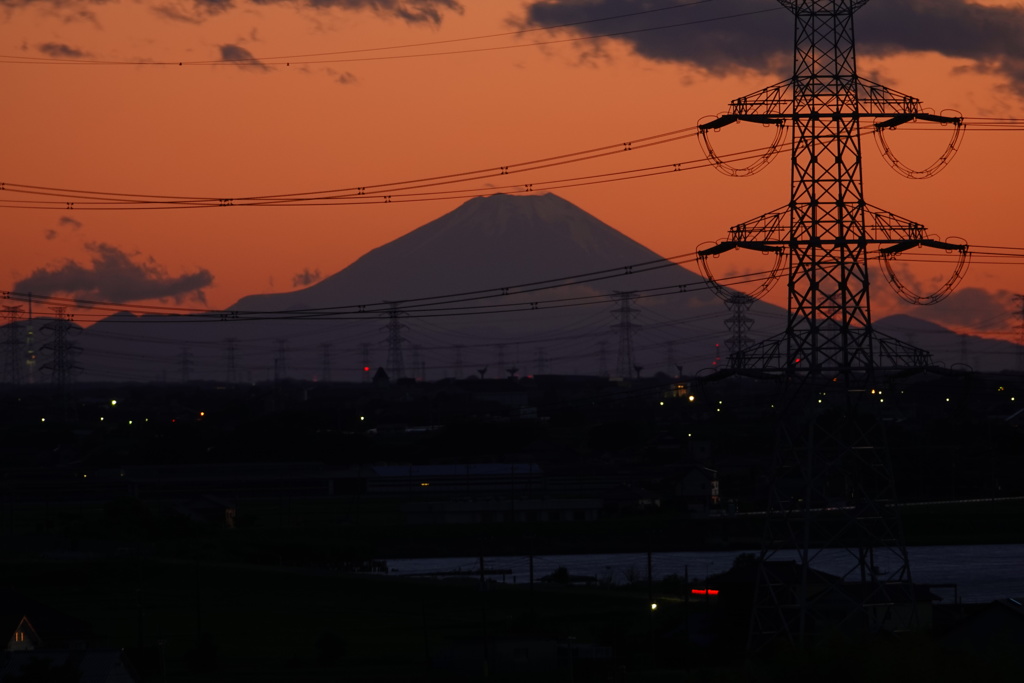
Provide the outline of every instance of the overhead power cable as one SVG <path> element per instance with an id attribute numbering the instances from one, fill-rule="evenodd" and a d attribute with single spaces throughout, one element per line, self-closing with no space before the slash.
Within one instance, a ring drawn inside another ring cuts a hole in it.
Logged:
<path id="1" fill-rule="evenodd" d="M 5 192 L 31 196 L 52 196 L 56 199 L 0 199 L 0 208 L 71 211 L 76 210 L 156 210 L 243 207 L 311 207 L 403 203 L 473 198 L 498 194 L 526 195 L 562 189 L 646 178 L 705 168 L 713 164 L 705 158 L 700 158 L 616 171 L 551 180 L 543 180 L 494 186 L 413 192 L 408 188 L 387 192 L 371 192 L 363 188 L 344 190 L 332 195 L 309 196 L 315 193 L 300 193 L 267 197 L 159 199 L 157 195 L 134 195 L 5 183 L 0 183 L 0 198 Z M 766 147 L 719 155 L 728 160 L 741 161 L 763 157 Z M 503 167 L 489 175 L 477 176 L 474 180 L 504 176 L 524 172 Z M 625 143 L 621 152 L 636 150 L 638 146 Z M 554 166 L 586 160 L 581 158 L 550 165 Z M 457 184 L 465 179 L 457 179 L 448 183 L 439 182 L 432 185 Z M 673 139 L 682 139 L 693 135 L 685 135 Z M 782 145 L 778 149 L 785 150 L 789 145 Z"/>

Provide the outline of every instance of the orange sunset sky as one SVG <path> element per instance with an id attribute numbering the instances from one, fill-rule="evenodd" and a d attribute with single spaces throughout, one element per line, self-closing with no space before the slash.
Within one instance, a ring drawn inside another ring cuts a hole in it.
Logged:
<path id="1" fill-rule="evenodd" d="M 712 0 L 684 3 L 631 0 L 406 0 L 0 0 L 2 183 L 103 192 L 226 198 L 370 186 L 516 164 L 682 130 L 725 110 L 730 100 L 785 78 L 792 62 L 792 15 L 773 0 Z M 0 288 L 125 303 L 227 308 L 244 295 L 292 290 L 337 272 L 365 253 L 455 208 L 469 196 L 522 189 L 524 185 L 702 159 L 697 139 L 689 138 L 569 165 L 459 184 L 451 197 L 327 206 L 241 206 L 191 209 L 89 210 L 86 204 L 26 205 L 46 197 L 0 192 L 4 247 L 0 252 Z M 923 224 L 940 239 L 955 237 L 1012 254 L 1004 258 L 976 258 L 956 294 L 926 309 L 903 304 L 879 282 L 872 289 L 874 317 L 907 311 L 950 327 L 1015 340 L 1021 335 L 1013 295 L 1024 293 L 1021 163 L 1024 158 L 1024 129 L 992 131 L 969 123 L 959 152 L 944 172 L 928 180 L 908 180 L 888 169 L 869 137 L 864 138 L 864 185 L 868 202 Z M 970 119 L 1024 118 L 1024 6 L 1019 2 L 944 0 L 872 0 L 857 13 L 859 73 L 920 99 L 935 112 L 952 108 Z M 556 193 L 663 256 L 678 256 L 725 236 L 728 227 L 787 203 L 790 169 L 782 157 L 754 178 L 730 178 L 709 167 L 619 182 L 555 189 Z M 926 166 L 945 146 L 950 131 L 933 126 L 930 130 L 894 131 L 889 140 L 910 165 Z M 741 123 L 715 135 L 717 146 L 738 151 L 768 142 L 769 133 Z M 904 277 L 926 289 L 948 264 L 908 264 Z M 768 300 L 785 306 L 784 287 L 775 288 Z"/>

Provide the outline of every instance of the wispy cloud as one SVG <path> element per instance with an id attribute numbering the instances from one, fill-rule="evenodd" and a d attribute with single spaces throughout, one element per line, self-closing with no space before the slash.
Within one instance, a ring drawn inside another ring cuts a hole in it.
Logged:
<path id="1" fill-rule="evenodd" d="M 230 44 L 219 45 L 220 55 L 220 61 L 228 63 L 235 63 L 242 68 L 251 68 L 265 71 L 270 70 L 268 66 L 262 63 L 250 52 L 245 48 L 238 45 Z"/>
<path id="2" fill-rule="evenodd" d="M 302 11 L 324 11 L 334 9 L 345 11 L 370 11 L 381 16 L 389 16 L 411 23 L 425 23 L 440 24 L 445 12 L 463 12 L 462 5 L 456 0 L 170 0 L 154 6 L 154 10 L 168 18 L 193 23 L 200 23 L 208 18 L 247 6 L 290 5 L 298 8 Z M 32 0 L 0 0 L 0 3 L 26 4 Z M 52 4 L 59 4 L 63 0 L 35 0 Z"/>
<path id="3" fill-rule="evenodd" d="M 322 276 L 319 269 L 315 269 L 311 270 L 307 267 L 300 273 L 293 276 L 292 281 L 293 287 L 306 287 L 320 280 Z"/>
<path id="4" fill-rule="evenodd" d="M 87 52 L 72 47 L 66 44 L 60 43 L 48 42 L 38 46 L 38 51 L 47 56 L 54 58 L 81 58 L 91 56 Z"/>

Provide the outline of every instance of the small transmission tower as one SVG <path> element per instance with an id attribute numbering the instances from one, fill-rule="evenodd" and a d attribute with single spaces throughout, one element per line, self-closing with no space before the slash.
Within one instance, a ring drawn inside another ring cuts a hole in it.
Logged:
<path id="1" fill-rule="evenodd" d="M 384 329 L 388 332 L 388 347 L 386 363 L 386 370 L 393 381 L 406 376 L 402 345 L 406 341 L 402 335 L 402 329 L 407 327 L 399 321 L 404 313 L 398 309 L 398 303 L 391 303 L 387 313 L 388 323 Z"/>
<path id="2" fill-rule="evenodd" d="M 733 369 L 741 369 L 745 368 L 743 351 L 752 345 L 753 341 L 748 334 L 753 326 L 754 320 L 747 314 L 753 304 L 754 300 L 750 295 L 739 293 L 733 293 L 726 300 L 726 306 L 730 313 L 725 323 L 730 335 L 725 344 L 729 354 L 729 366 Z"/>
<path id="3" fill-rule="evenodd" d="M 50 372 L 52 381 L 57 389 L 58 397 L 63 406 L 65 417 L 71 417 L 72 407 L 70 402 L 69 385 L 80 368 L 75 361 L 75 355 L 81 349 L 71 339 L 72 334 L 82 330 L 73 321 L 73 317 L 63 305 L 52 308 L 55 314 L 52 321 L 42 325 L 41 329 L 49 334 L 49 341 L 42 345 L 41 350 L 49 353 L 49 361 L 43 364 L 40 369 Z"/>
<path id="4" fill-rule="evenodd" d="M 3 313 L 8 322 L 5 327 L 4 344 L 5 348 L 4 359 L 4 370 L 3 381 L 13 385 L 22 384 L 27 366 L 27 349 L 24 328 L 20 321 L 22 317 L 22 305 L 3 306 Z"/>
<path id="5" fill-rule="evenodd" d="M 615 292 L 615 298 L 618 302 L 618 307 L 612 314 L 618 317 L 618 322 L 612 326 L 618 333 L 618 352 L 616 366 L 616 372 L 618 377 L 625 379 L 632 377 L 636 366 L 633 347 L 633 334 L 642 327 L 633 321 L 634 317 L 640 312 L 632 306 L 633 292 Z"/>
<path id="6" fill-rule="evenodd" d="M 224 340 L 225 346 L 226 380 L 226 384 L 236 384 L 238 381 L 237 364 L 237 358 L 238 338 L 230 337 Z"/>
<path id="7" fill-rule="evenodd" d="M 912 628 L 915 617 L 909 562 L 896 509 L 892 474 L 871 381 L 883 370 L 928 365 L 929 354 L 874 330 L 870 313 L 869 263 L 874 257 L 897 294 L 913 304 L 935 303 L 949 294 L 962 277 L 970 257 L 966 244 L 941 241 L 927 234 L 923 226 L 866 203 L 862 185 L 861 127 L 868 124 L 884 157 L 895 170 L 910 178 L 927 178 L 942 169 L 955 153 L 963 132 L 962 117 L 926 114 L 919 100 L 858 76 L 856 67 L 853 16 L 868 0 L 778 0 L 795 18 L 793 76 L 731 103 L 727 113 L 699 125 L 699 138 L 709 159 L 726 175 L 748 176 L 762 169 L 782 150 L 787 126 L 791 168 L 789 201 L 784 206 L 729 229 L 727 238 L 697 251 L 704 276 L 714 284 L 709 259 L 740 248 L 775 256 L 774 272 L 751 296 L 762 297 L 785 271 L 787 282 L 787 323 L 783 333 L 739 350 L 745 370 L 801 379 L 790 383 L 790 406 L 781 426 L 751 618 L 750 646 L 758 648 L 778 638 L 799 646 L 851 627 L 895 631 Z M 946 152 L 928 168 L 917 172 L 898 161 L 885 140 L 886 131 L 915 122 L 939 123 L 953 129 Z M 946 283 L 930 295 L 917 295 L 901 283 L 893 266 L 900 252 L 925 246 L 957 254 L 957 263 Z M 775 139 L 765 154 L 743 168 L 731 165 L 711 148 L 710 135 L 739 121 L 775 128 Z M 799 558 L 795 570 L 772 560 L 781 548 L 794 548 Z M 811 567 L 838 555 L 828 573 Z M 728 301 L 733 292 L 716 284 L 717 293 Z"/>

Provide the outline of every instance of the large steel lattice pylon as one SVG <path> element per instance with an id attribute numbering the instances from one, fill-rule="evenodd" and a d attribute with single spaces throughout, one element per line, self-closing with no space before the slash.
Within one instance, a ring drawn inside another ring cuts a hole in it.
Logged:
<path id="1" fill-rule="evenodd" d="M 778 0 L 796 17 L 793 77 L 732 102 L 727 113 L 699 125 L 700 138 L 710 159 L 725 174 L 744 177 L 762 168 L 787 146 L 791 159 L 790 199 L 786 205 L 731 228 L 726 238 L 697 252 L 705 276 L 712 282 L 710 259 L 739 248 L 775 255 L 775 270 L 751 296 L 763 296 L 784 273 L 788 284 L 786 329 L 779 335 L 734 351 L 730 367 L 800 379 L 789 383 L 788 410 L 781 420 L 751 621 L 751 646 L 779 641 L 802 645 L 840 631 L 900 631 L 914 627 L 916 609 L 909 562 L 898 518 L 893 480 L 881 420 L 875 413 L 882 399 L 870 389 L 883 370 L 927 365 L 928 353 L 872 329 L 868 270 L 874 258 L 897 293 L 912 303 L 934 303 L 947 295 L 961 278 L 969 257 L 967 245 L 934 239 L 920 225 L 866 203 L 863 190 L 861 143 L 864 131 L 873 132 L 883 155 L 897 171 L 911 178 L 927 178 L 942 168 L 955 152 L 964 129 L 961 117 L 926 113 L 919 100 L 857 76 L 853 16 L 868 0 Z M 918 120 L 952 127 L 950 144 L 934 165 L 915 172 L 897 160 L 885 140 L 885 131 Z M 946 284 L 927 297 L 912 293 L 900 281 L 893 263 L 899 253 L 923 246 L 955 253 L 957 262 Z M 776 127 L 775 142 L 746 167 L 731 166 L 709 143 L 714 132 L 738 121 Z M 778 559 L 782 549 L 795 552 L 796 561 Z M 728 301 L 736 292 L 717 286 L 719 294 Z"/>
<path id="2" fill-rule="evenodd" d="M 731 102 L 728 113 L 700 125 L 700 136 L 709 157 L 724 173 L 740 176 L 756 172 L 784 148 L 782 129 L 791 127 L 791 196 L 787 205 L 729 229 L 728 237 L 698 252 L 705 277 L 714 282 L 708 259 L 737 248 L 777 254 L 776 272 L 753 296 L 761 296 L 784 271 L 788 281 L 788 316 L 786 330 L 781 335 L 740 351 L 744 368 L 830 375 L 870 374 L 875 368 L 916 366 L 928 363 L 927 353 L 874 331 L 870 317 L 869 261 L 877 256 L 888 280 L 904 298 L 916 303 L 934 303 L 947 295 L 962 276 L 968 260 L 967 245 L 940 241 L 929 236 L 923 226 L 867 204 L 862 187 L 861 143 L 865 120 L 870 122 L 885 156 L 897 170 L 911 177 L 927 177 L 940 169 L 955 151 L 963 128 L 961 117 L 926 114 L 919 100 L 857 76 L 853 15 L 867 0 L 780 0 L 796 17 L 794 69 L 792 78 Z M 917 120 L 947 124 L 955 129 L 949 147 L 937 163 L 925 171 L 913 171 L 898 162 L 883 138 L 886 130 Z M 899 252 L 922 246 L 955 252 L 960 258 L 949 281 L 933 294 L 919 297 L 901 284 L 892 264 Z M 770 150 L 744 169 L 731 166 L 712 150 L 709 136 L 725 125 L 743 121 L 778 127 L 780 132 Z M 725 299 L 732 293 L 721 287 Z"/>

